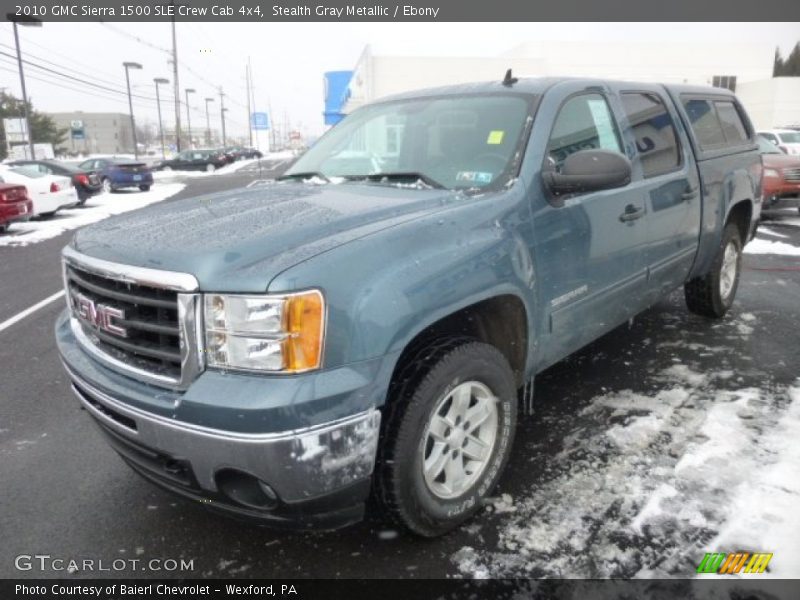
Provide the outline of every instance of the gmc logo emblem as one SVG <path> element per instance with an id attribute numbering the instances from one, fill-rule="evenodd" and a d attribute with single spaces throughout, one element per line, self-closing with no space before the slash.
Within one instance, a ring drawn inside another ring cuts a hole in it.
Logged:
<path id="1" fill-rule="evenodd" d="M 97 304 L 91 299 L 78 292 L 72 291 L 70 295 L 72 300 L 72 306 L 77 317 L 98 330 L 102 330 L 111 333 L 120 337 L 127 337 L 127 331 L 125 328 L 115 324 L 114 319 L 125 319 L 125 312 L 121 309 L 102 304 Z"/>

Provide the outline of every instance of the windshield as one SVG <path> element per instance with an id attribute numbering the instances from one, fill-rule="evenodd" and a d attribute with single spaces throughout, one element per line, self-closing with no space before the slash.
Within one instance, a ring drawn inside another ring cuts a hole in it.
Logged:
<path id="1" fill-rule="evenodd" d="M 762 154 L 782 154 L 781 150 L 776 147 L 773 143 L 764 138 L 759 136 L 757 140 L 759 148 L 759 152 Z"/>
<path id="2" fill-rule="evenodd" d="M 353 113 L 326 134 L 295 163 L 286 175 L 317 175 L 328 179 L 345 178 L 352 180 L 373 177 L 373 181 L 389 183 L 403 179 L 413 182 L 418 179 L 430 185 L 456 189 L 499 187 L 515 176 L 521 156 L 523 139 L 535 97 L 529 94 L 497 94 L 417 98 L 369 105 Z"/>
<path id="3" fill-rule="evenodd" d="M 796 144 L 800 143 L 800 132 L 782 132 L 777 134 L 781 142 L 785 143 Z"/>

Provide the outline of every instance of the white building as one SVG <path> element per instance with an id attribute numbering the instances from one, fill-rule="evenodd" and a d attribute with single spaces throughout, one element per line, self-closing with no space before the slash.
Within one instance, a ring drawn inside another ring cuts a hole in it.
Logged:
<path id="1" fill-rule="evenodd" d="M 800 78 L 772 78 L 775 47 L 768 43 L 753 43 L 736 40 L 727 44 L 682 42 L 674 44 L 643 42 L 528 42 L 495 57 L 405 56 L 379 52 L 367 45 L 355 66 L 343 111 L 347 113 L 367 102 L 389 95 L 412 90 L 451 84 L 500 79 L 508 68 L 512 68 L 516 77 L 567 76 L 717 86 L 732 89 L 739 95 L 758 128 L 770 128 L 800 121 Z"/>

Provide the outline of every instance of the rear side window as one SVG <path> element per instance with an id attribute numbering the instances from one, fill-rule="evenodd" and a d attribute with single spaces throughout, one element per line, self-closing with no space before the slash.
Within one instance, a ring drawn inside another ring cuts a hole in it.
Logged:
<path id="1" fill-rule="evenodd" d="M 604 97 L 599 94 L 586 94 L 569 98 L 561 108 L 554 125 L 547 148 L 547 156 L 558 171 L 566 159 L 570 155 L 581 150 L 592 149 L 605 149 L 618 152 L 622 151 L 616 124 Z"/>
<path id="2" fill-rule="evenodd" d="M 712 102 L 704 99 L 683 99 L 684 107 L 696 137 L 702 149 L 704 150 L 724 147 L 726 142 L 722 127 Z"/>
<path id="3" fill-rule="evenodd" d="M 749 141 L 749 136 L 739 113 L 733 102 L 723 101 L 716 101 L 715 103 L 719 119 L 722 125 L 727 144 L 730 146 L 740 145 Z"/>
<path id="4" fill-rule="evenodd" d="M 640 157 L 645 178 L 669 172 L 679 167 L 681 163 L 681 155 L 673 120 L 660 97 L 654 94 L 644 93 L 623 93 L 621 97 L 624 109 L 635 138 L 637 151 Z"/>

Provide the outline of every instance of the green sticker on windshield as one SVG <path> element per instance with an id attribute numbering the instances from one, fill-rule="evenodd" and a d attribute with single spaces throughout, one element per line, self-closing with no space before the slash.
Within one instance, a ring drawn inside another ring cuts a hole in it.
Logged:
<path id="1" fill-rule="evenodd" d="M 486 143 L 490 145 L 498 145 L 502 144 L 505 132 L 502 130 L 494 130 L 489 133 Z"/>

